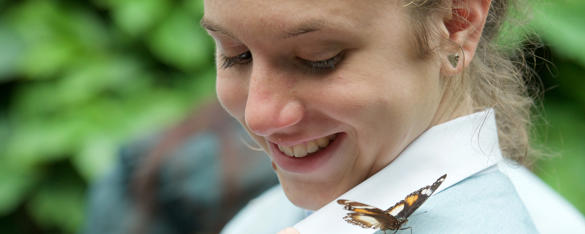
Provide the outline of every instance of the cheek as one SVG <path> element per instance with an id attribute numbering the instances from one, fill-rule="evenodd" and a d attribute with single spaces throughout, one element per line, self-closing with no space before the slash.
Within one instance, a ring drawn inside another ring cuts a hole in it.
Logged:
<path id="1" fill-rule="evenodd" d="M 216 90 L 218 99 L 223 107 L 227 112 L 238 120 L 242 120 L 244 116 L 245 106 L 246 101 L 247 97 L 247 90 L 244 82 L 238 82 L 237 78 L 225 76 L 218 72 L 216 83 Z"/>
<path id="2" fill-rule="evenodd" d="M 337 118 L 353 126 L 362 155 L 361 162 L 364 167 L 371 166 L 372 161 L 379 161 L 385 163 L 390 161 L 413 139 L 428 126 L 439 99 L 438 94 L 439 86 L 436 78 L 432 77 L 427 70 L 428 64 L 415 64 L 419 66 L 396 65 L 395 61 L 381 60 L 370 60 L 362 59 L 368 61 L 367 65 L 358 66 L 354 69 L 346 71 L 343 77 L 339 79 L 336 86 L 332 86 L 331 90 L 335 90 L 335 101 L 342 105 L 329 105 L 338 107 Z M 366 66 L 368 70 L 361 69 Z M 414 61 L 408 61 L 414 64 Z"/>

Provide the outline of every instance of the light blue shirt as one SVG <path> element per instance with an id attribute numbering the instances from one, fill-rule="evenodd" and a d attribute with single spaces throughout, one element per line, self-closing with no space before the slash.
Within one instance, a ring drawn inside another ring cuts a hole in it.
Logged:
<path id="1" fill-rule="evenodd" d="M 537 233 L 537 230 L 530 216 L 509 178 L 499 171 L 495 166 L 485 171 L 468 178 L 449 188 L 434 195 L 412 215 L 404 226 L 412 228 L 412 233 Z M 410 230 L 403 230 L 399 233 L 410 233 Z"/>

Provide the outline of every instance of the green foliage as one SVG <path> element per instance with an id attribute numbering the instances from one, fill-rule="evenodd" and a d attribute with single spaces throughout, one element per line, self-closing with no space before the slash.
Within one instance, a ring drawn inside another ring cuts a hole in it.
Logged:
<path id="1" fill-rule="evenodd" d="M 110 168 L 121 144 L 153 133 L 175 122 L 196 106 L 198 101 L 213 94 L 214 79 L 213 44 L 198 24 L 203 11 L 201 0 L 172 1 L 168 0 L 126 0 L 48 1 L 36 0 L 6 1 L 0 0 L 0 218 L 21 219 L 23 215 L 33 222 L 25 226 L 34 226 L 45 232 L 75 233 L 83 223 L 86 186 Z M 581 179 L 585 166 L 583 149 L 581 142 L 585 128 L 585 82 L 581 77 L 585 69 L 585 47 L 581 40 L 585 37 L 585 23 L 581 13 L 585 11 L 585 2 L 580 0 L 539 1 L 533 18 L 523 32 L 511 24 L 505 31 L 502 44 L 521 38 L 524 32 L 536 32 L 554 51 L 554 55 L 562 59 L 555 61 L 557 78 L 544 76 L 547 86 L 560 86 L 547 94 L 545 106 L 548 125 L 541 125 L 538 142 L 558 152 L 558 156 L 539 162 L 534 169 L 544 179 L 585 213 L 585 183 Z M 0 231 L 27 229 L 17 225 L 6 226 L 0 221 Z"/>
<path id="2" fill-rule="evenodd" d="M 14 73 L 18 64 L 18 60 L 20 60 L 23 48 L 23 44 L 19 39 L 17 34 L 12 30 L 5 25 L 0 22 L 0 78 L 0 82 L 8 78 L 9 73 Z"/>
<path id="3" fill-rule="evenodd" d="M 540 130 L 541 134 L 540 143 L 544 143 L 555 154 L 548 158 L 542 160 L 535 166 L 534 171 L 547 183 L 560 193 L 574 205 L 578 209 L 585 214 L 585 201 L 582 196 L 585 195 L 585 182 L 580 178 L 585 178 L 585 147 L 583 147 L 583 134 L 585 131 L 585 110 L 582 108 L 576 108 L 575 103 L 555 100 L 545 102 L 547 109 L 544 115 L 548 121 L 548 124 L 542 126 Z"/>
<path id="4" fill-rule="evenodd" d="M 145 35 L 150 30 L 157 25 L 160 21 L 165 20 L 165 18 L 172 6 L 170 1 L 164 0 L 143 0 L 115 1 L 109 0 L 111 1 L 101 1 L 113 11 L 113 17 L 116 24 L 126 33 L 134 37 Z"/>
<path id="5" fill-rule="evenodd" d="M 585 37 L 585 19 L 583 15 L 585 11 L 585 3 L 580 0 L 558 0 L 556 1 L 538 1 L 532 23 L 542 37 L 559 53 L 566 57 L 574 59 L 585 66 L 585 44 L 582 42 Z"/>
<path id="6" fill-rule="evenodd" d="M 153 133 L 178 120 L 196 106 L 197 101 L 214 94 L 213 44 L 198 24 L 202 11 L 202 1 L 185 1 L 181 3 L 161 0 L 153 0 L 74 2 L 30 0 L 2 3 L 0 18 L 0 91 L 0 114 L 0 217 L 10 217 L 20 207 L 26 207 L 27 216 L 43 229 L 67 233 L 75 233 L 83 222 L 86 185 L 110 168 L 121 144 Z M 78 178 L 79 182 L 71 183 L 71 178 Z"/>
<path id="7" fill-rule="evenodd" d="M 582 40 L 585 36 L 585 19 L 582 14 L 585 10 L 585 1 L 577 0 L 558 0 L 556 1 L 536 1 L 534 15 L 531 25 L 533 29 L 553 51 L 552 58 L 551 72 L 545 71 L 541 75 L 548 90 L 545 94 L 544 111 L 543 116 L 545 121 L 538 123 L 536 143 L 544 146 L 546 151 L 550 152 L 550 157 L 543 159 L 535 165 L 534 170 L 542 179 L 566 198 L 579 210 L 585 215 L 585 180 L 580 179 L 585 177 L 585 149 L 583 143 L 585 128 L 585 81 L 582 76 L 585 72 L 585 45 Z"/>
<path id="8" fill-rule="evenodd" d="M 34 183 L 38 180 L 38 176 L 35 173 L 37 172 L 26 170 L 21 170 L 17 168 L 13 167 L 9 167 L 5 164 L 0 164 L 0 191 L 2 191 L 0 194 L 0 217 L 4 216 L 9 212 L 13 210 L 26 197 L 28 191 Z"/>
<path id="9" fill-rule="evenodd" d="M 585 214 L 585 203 L 582 199 L 585 195 L 585 181 L 577 178 L 585 178 L 585 149 L 582 144 L 585 130 L 585 81 L 582 77 L 585 72 L 585 45 L 582 40 L 585 36 L 585 19 L 582 14 L 585 10 L 585 1 L 577 0 L 557 0 L 553 1 L 531 1 L 519 6 L 519 9 L 513 9 L 511 13 L 511 23 L 505 24 L 499 39 L 500 46 L 515 48 L 527 38 L 533 41 L 535 34 L 552 50 L 552 54 L 540 51 L 536 55 L 552 61 L 538 61 L 536 65 L 543 67 L 539 72 L 538 76 L 543 79 L 545 92 L 543 107 L 544 113 L 539 113 L 536 132 L 534 143 L 544 151 L 544 157 L 534 165 L 534 172 Z"/>
<path id="10" fill-rule="evenodd" d="M 155 29 L 149 42 L 150 46 L 156 54 L 166 62 L 185 70 L 190 70 L 197 69 L 200 65 L 204 64 L 208 61 L 211 47 L 207 46 L 209 38 L 204 32 L 202 28 L 198 27 L 198 22 L 194 22 L 186 10 L 180 9 L 175 9 L 170 15 L 160 26 Z"/>
<path id="11" fill-rule="evenodd" d="M 57 229 L 67 233 L 74 233 L 78 231 L 80 223 L 83 222 L 84 215 L 85 199 L 86 195 L 82 185 L 71 180 L 71 175 L 58 176 L 63 180 L 45 180 L 28 203 L 28 209 L 30 213 L 42 226 Z"/>

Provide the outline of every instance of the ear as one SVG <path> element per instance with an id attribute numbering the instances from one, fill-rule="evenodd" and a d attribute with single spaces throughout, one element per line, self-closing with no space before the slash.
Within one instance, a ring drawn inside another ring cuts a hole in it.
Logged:
<path id="1" fill-rule="evenodd" d="M 452 0 L 451 4 L 451 13 L 443 19 L 443 26 L 447 37 L 452 45 L 445 45 L 441 54 L 442 70 L 445 75 L 453 75 L 461 72 L 466 67 L 467 67 L 473 58 L 479 42 L 481 38 L 482 33 L 488 14 L 491 3 L 491 0 Z M 453 55 L 459 55 L 458 62 L 453 67 Z"/>

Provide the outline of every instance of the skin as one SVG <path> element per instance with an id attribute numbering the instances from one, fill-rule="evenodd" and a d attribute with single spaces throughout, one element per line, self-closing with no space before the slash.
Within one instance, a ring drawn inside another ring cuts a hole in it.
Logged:
<path id="1" fill-rule="evenodd" d="M 465 26 L 453 27 L 449 16 L 437 16 L 436 25 L 441 37 L 459 43 L 468 58 L 456 67 L 450 66 L 445 56 L 453 52 L 453 48 L 438 49 L 435 56 L 420 56 L 414 42 L 415 37 L 408 13 L 400 1 L 372 0 L 366 4 L 361 0 L 316 1 L 308 0 L 266 0 L 206 0 L 202 23 L 216 42 L 218 60 L 216 91 L 222 106 L 243 125 L 274 162 L 275 154 L 270 144 L 290 145 L 333 134 L 342 136 L 330 159 L 314 170 L 297 171 L 285 170 L 275 162 L 274 167 L 287 197 L 298 207 L 316 210 L 366 179 L 390 163 L 418 136 L 432 126 L 471 112 L 469 100 L 449 100 L 443 78 L 460 72 L 473 56 L 486 17 L 476 12 L 487 14 L 489 1 L 475 0 L 484 8 L 466 15 L 475 17 Z M 325 70 L 316 71 L 307 65 L 307 61 L 322 61 L 337 57 L 339 62 Z M 222 57 L 245 56 L 228 68 L 223 68 Z M 471 37 L 475 35 L 478 40 L 468 45 Z M 437 42 L 430 47 L 438 48 L 441 43 Z"/>

